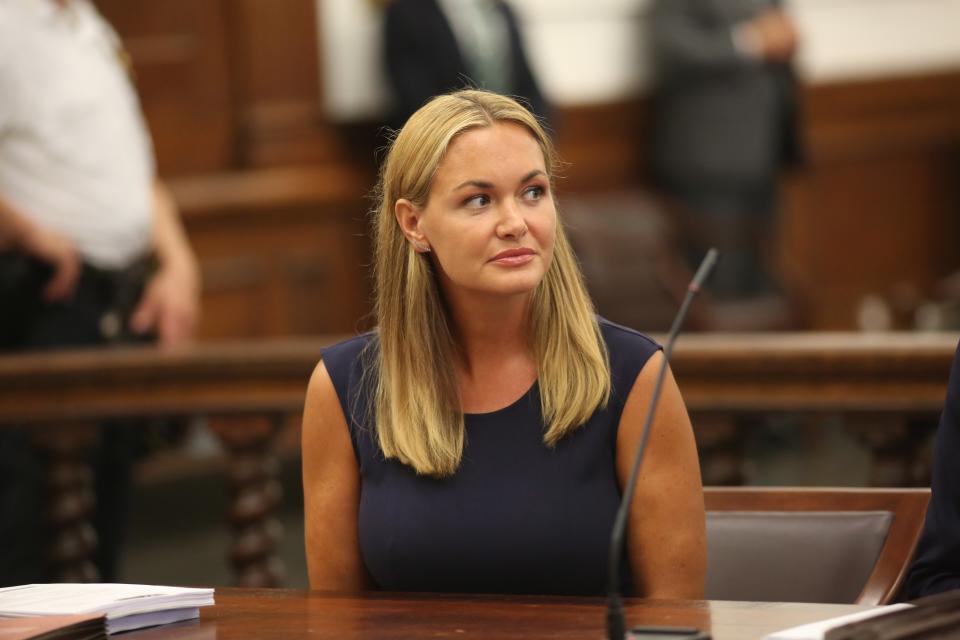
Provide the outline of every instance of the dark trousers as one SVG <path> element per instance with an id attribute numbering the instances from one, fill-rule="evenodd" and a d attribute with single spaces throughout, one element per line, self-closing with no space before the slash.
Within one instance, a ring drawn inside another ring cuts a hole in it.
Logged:
<path id="1" fill-rule="evenodd" d="M 103 346 L 118 342 L 143 341 L 123 330 L 123 323 L 103 322 L 105 314 L 127 317 L 141 294 L 150 269 L 145 262 L 123 271 L 109 272 L 85 266 L 74 294 L 69 301 L 47 304 L 42 297 L 42 291 L 52 272 L 47 265 L 18 254 L 0 254 L 0 352 L 6 353 L 78 347 Z M 45 516 L 46 492 L 43 460 L 31 442 L 31 428 L 0 427 L 0 586 L 49 581 L 46 553 L 48 540 Z M 94 559 L 103 581 L 115 580 L 119 549 L 121 545 L 134 460 L 144 451 L 144 431 L 129 424 L 112 423 L 101 425 L 99 442 L 91 454 L 96 503 L 93 525 L 98 535 L 98 549 Z"/>
<path id="2" fill-rule="evenodd" d="M 733 300 L 776 293 L 779 287 L 772 260 L 776 227 L 776 213 L 778 202 L 776 181 L 772 179 L 752 185 L 673 185 L 669 192 L 681 209 L 684 250 L 685 256 L 692 269 L 696 267 L 711 246 L 719 250 L 720 258 L 706 287 L 719 299 Z"/>

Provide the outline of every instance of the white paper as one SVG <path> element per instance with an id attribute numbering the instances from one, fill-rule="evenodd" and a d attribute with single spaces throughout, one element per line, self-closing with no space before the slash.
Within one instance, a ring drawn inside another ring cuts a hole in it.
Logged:
<path id="1" fill-rule="evenodd" d="M 780 631 L 765 636 L 764 640 L 823 640 L 827 631 L 836 627 L 877 616 L 878 615 L 908 608 L 912 606 L 906 603 L 876 607 L 872 609 L 803 625 Z"/>
<path id="2" fill-rule="evenodd" d="M 28 616 L 77 614 L 101 612 L 106 614 L 108 621 L 132 615 L 177 609 L 193 609 L 214 603 L 214 589 L 128 584 L 80 584 L 62 583 L 58 584 L 35 584 L 0 588 L 0 616 L 17 617 Z"/>
<path id="3" fill-rule="evenodd" d="M 181 621 L 199 618 L 199 608 L 172 609 L 131 615 L 107 620 L 107 633 L 112 634 L 141 628 L 168 624 Z"/>

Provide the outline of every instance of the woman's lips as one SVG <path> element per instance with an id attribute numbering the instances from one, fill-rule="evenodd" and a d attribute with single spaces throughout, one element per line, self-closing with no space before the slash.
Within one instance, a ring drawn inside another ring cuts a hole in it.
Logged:
<path id="1" fill-rule="evenodd" d="M 532 249 L 524 248 L 522 249 L 512 249 L 499 253 L 490 261 L 504 266 L 518 266 L 528 263 L 533 260 L 535 253 Z"/>

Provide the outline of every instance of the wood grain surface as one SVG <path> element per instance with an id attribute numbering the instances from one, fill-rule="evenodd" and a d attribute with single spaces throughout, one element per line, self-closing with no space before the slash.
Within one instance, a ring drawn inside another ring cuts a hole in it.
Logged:
<path id="1" fill-rule="evenodd" d="M 307 381 L 320 356 L 320 348 L 346 337 L 341 335 L 310 338 L 204 343 L 173 352 L 147 347 L 0 356 L 0 424 L 152 414 L 218 414 L 298 412 L 302 407 Z M 948 375 L 958 339 L 956 334 L 775 333 L 771 334 L 698 334 L 681 337 L 671 363 L 688 408 L 693 412 L 827 411 L 935 415 L 941 409 Z"/>
<path id="2" fill-rule="evenodd" d="M 262 638 L 283 639 L 287 638 L 408 640 L 434 638 L 519 640 L 523 639 L 580 640 L 600 640 L 605 637 L 605 600 L 601 598 L 565 598 L 530 596 L 489 596 L 368 594 L 360 596 L 297 591 L 217 589 L 216 605 L 202 610 L 200 621 L 125 634 L 128 638 L 139 640 L 159 638 L 200 640 L 207 639 L 225 640 Z M 731 602 L 627 600 L 626 607 L 627 624 L 691 626 L 710 631 L 715 640 L 758 640 L 773 631 L 864 609 L 853 605 L 798 604 Z"/>

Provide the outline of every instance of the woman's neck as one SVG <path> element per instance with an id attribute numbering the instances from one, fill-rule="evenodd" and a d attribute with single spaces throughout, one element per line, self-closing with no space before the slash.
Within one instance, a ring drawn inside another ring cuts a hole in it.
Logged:
<path id="1" fill-rule="evenodd" d="M 521 359 L 530 361 L 532 357 L 529 340 L 528 312 L 529 294 L 508 297 L 472 298 L 468 300 L 448 300 L 462 351 L 461 373 L 470 379 L 501 367 L 504 363 Z"/>

